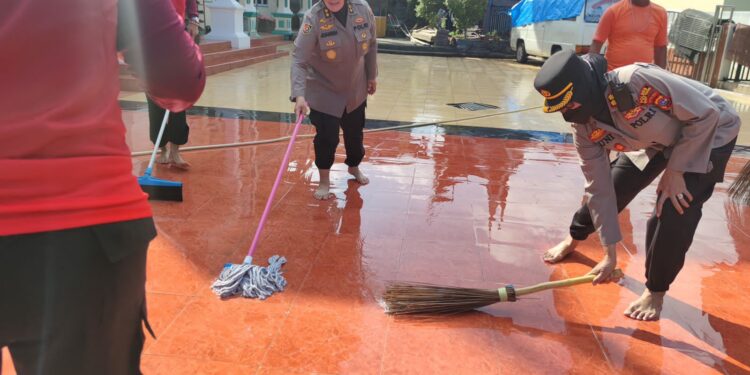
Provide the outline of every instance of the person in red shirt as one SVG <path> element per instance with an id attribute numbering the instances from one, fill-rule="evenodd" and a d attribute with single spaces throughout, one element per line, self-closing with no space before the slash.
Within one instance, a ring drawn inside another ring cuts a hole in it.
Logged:
<path id="1" fill-rule="evenodd" d="M 8 347 L 18 374 L 138 374 L 144 337 L 141 324 L 145 317 L 145 269 L 148 244 L 155 235 L 151 209 L 132 172 L 133 167 L 118 102 L 119 86 L 118 46 L 138 76 L 144 78 L 145 91 L 158 105 L 180 112 L 198 100 L 205 83 L 205 70 L 201 55 L 168 0 L 69 0 L 63 1 L 29 0 L 4 3 L 0 16 L 0 132 L 0 347 Z"/>
<path id="2" fill-rule="evenodd" d="M 180 146 L 187 143 L 189 134 L 189 128 L 186 117 L 186 111 L 170 113 L 168 121 L 160 144 L 161 152 L 156 161 L 160 164 L 169 164 L 179 169 L 185 170 L 189 169 L 190 164 L 183 159 L 179 152 Z M 186 29 L 192 38 L 196 39 L 199 34 L 199 22 L 197 6 L 197 0 L 171 0 L 178 16 L 182 21 L 187 16 L 187 24 Z M 166 110 L 147 97 L 149 115 L 150 135 L 151 142 L 155 144 Z"/>
<path id="3" fill-rule="evenodd" d="M 667 70 L 667 14 L 664 8 L 647 0 L 621 0 L 606 10 L 601 18 L 592 42 L 590 52 L 599 54 L 605 41 L 609 42 L 605 56 L 608 62 L 608 71 L 638 62 L 653 63 Z"/>

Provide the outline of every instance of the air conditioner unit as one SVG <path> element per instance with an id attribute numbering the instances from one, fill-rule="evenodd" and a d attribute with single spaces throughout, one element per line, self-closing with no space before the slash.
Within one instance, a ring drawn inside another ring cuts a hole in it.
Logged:
<path id="1" fill-rule="evenodd" d="M 676 53 L 684 57 L 692 58 L 699 53 L 707 52 L 711 35 L 711 31 L 714 26 L 714 17 L 707 13 L 692 9 L 688 9 L 678 14 L 671 27 L 669 34 L 669 41 L 674 44 Z"/>

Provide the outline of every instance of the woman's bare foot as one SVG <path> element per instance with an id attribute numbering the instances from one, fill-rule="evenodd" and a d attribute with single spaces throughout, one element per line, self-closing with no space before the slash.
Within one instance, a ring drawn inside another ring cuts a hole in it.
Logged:
<path id="1" fill-rule="evenodd" d="M 653 321 L 658 320 L 662 309 L 665 292 L 652 292 L 647 289 L 643 293 L 640 298 L 630 304 L 628 308 L 624 311 L 624 315 L 636 320 L 649 321 Z"/>
<path id="2" fill-rule="evenodd" d="M 330 170 L 324 170 L 319 170 L 320 177 L 320 181 L 319 186 L 316 190 L 314 194 L 314 198 L 320 200 L 326 200 L 332 197 L 332 195 L 330 192 Z"/>
<path id="3" fill-rule="evenodd" d="M 568 235 L 565 240 L 564 240 L 555 246 L 547 250 L 543 256 L 543 261 L 550 263 L 556 263 L 561 261 L 568 255 L 575 250 L 579 242 Z"/>
<path id="4" fill-rule="evenodd" d="M 358 167 L 349 167 L 348 169 L 348 173 L 355 177 L 356 181 L 362 185 L 366 185 L 369 183 L 369 179 L 362 173 Z"/>
<path id="5" fill-rule="evenodd" d="M 169 146 L 170 150 L 169 154 L 170 164 L 175 167 L 182 170 L 186 170 L 190 169 L 190 164 L 182 158 L 179 152 L 179 145 L 171 144 L 170 142 Z"/>
<path id="6" fill-rule="evenodd" d="M 157 157 L 156 159 L 156 163 L 161 164 L 168 164 L 170 161 L 168 156 L 168 152 L 166 147 L 161 147 L 160 149 L 161 151 Z"/>

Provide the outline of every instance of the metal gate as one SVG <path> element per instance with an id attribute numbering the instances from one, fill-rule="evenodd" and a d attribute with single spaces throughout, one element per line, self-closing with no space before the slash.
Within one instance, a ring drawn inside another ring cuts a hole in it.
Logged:
<path id="1" fill-rule="evenodd" d="M 731 30 L 731 24 L 734 13 L 734 7 L 718 5 L 713 17 L 706 13 L 688 9 L 680 13 L 668 12 L 668 32 L 669 36 L 668 57 L 668 65 L 671 72 L 711 85 L 715 85 L 727 45 L 728 34 Z"/>

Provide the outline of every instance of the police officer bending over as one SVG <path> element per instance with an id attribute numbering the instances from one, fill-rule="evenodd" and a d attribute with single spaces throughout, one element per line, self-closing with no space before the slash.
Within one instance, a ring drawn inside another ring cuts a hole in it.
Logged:
<path id="1" fill-rule="evenodd" d="M 367 184 L 370 180 L 357 168 L 364 157 L 363 135 L 367 94 L 375 94 L 377 71 L 377 47 L 374 15 L 364 0 L 323 0 L 318 2 L 306 13 L 295 43 L 291 72 L 292 90 L 291 99 L 296 102 L 295 109 L 297 116 L 310 112 L 310 120 L 316 128 L 314 146 L 316 158 L 315 162 L 320 174 L 320 184 L 313 196 L 318 199 L 330 199 L 330 169 L 334 161 L 336 148 L 339 142 L 339 126 L 343 129 L 348 169 L 360 184 Z"/>
<path id="2" fill-rule="evenodd" d="M 586 181 L 585 204 L 574 214 L 568 238 L 545 253 L 545 260 L 552 263 L 560 261 L 591 233 L 598 231 L 607 254 L 589 273 L 598 275 L 593 283 L 607 282 L 617 263 L 615 249 L 617 243 L 622 240 L 617 215 L 637 194 L 663 172 L 657 188 L 658 197 L 654 213 L 648 221 L 646 240 L 646 289 L 640 298 L 630 304 L 624 314 L 637 320 L 655 320 L 659 317 L 664 295 L 681 269 L 701 216 L 702 207 L 712 194 L 715 184 L 722 181 L 726 164 L 732 152 L 740 126 L 740 119 L 729 103 L 708 87 L 694 81 L 670 73 L 654 65 L 638 63 L 622 67 L 606 74 L 607 62 L 601 55 L 591 55 L 581 58 L 569 51 L 555 54 L 543 65 L 534 82 L 535 87 L 545 98 L 544 112 L 561 112 L 566 121 L 572 122 L 575 145 Z M 610 163 L 609 156 L 610 150 L 619 151 L 619 156 Z M 635 150 L 646 150 L 642 152 L 628 153 Z"/>

